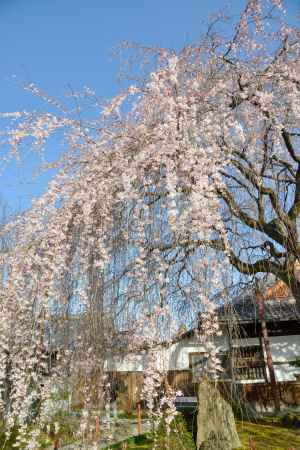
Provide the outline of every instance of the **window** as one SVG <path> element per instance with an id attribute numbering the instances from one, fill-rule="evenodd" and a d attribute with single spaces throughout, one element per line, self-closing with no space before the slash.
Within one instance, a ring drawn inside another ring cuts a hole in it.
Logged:
<path id="1" fill-rule="evenodd" d="M 264 356 L 262 351 L 260 345 L 254 345 L 252 346 L 238 347 L 233 349 L 233 363 L 235 378 L 237 381 L 246 380 L 266 380 L 266 374 Z"/>

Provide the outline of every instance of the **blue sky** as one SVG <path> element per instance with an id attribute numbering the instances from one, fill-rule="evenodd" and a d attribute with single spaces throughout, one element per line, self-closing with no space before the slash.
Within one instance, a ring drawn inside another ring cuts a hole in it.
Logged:
<path id="1" fill-rule="evenodd" d="M 0 112 L 37 108 L 36 100 L 29 94 L 23 91 L 21 86 L 22 82 L 35 82 L 50 94 L 56 96 L 62 95 L 70 84 L 75 90 L 87 86 L 94 89 L 100 97 L 110 97 L 116 94 L 120 87 L 117 80 L 119 60 L 112 57 L 113 49 L 124 40 L 133 41 L 143 44 L 179 48 L 196 40 L 204 29 L 209 13 L 222 9 L 228 3 L 223 0 L 139 0 L 0 0 L 0 53 L 1 57 L 0 72 Z M 48 179 L 46 175 L 32 181 L 32 172 L 34 165 L 32 158 L 28 154 L 23 165 L 19 166 L 12 164 L 4 175 L 0 179 L 0 195 L 14 208 L 22 209 L 29 206 L 31 198 L 40 194 L 45 188 Z M 295 23 L 300 4 L 299 0 L 285 0 L 289 20 Z M 231 0 L 231 12 L 235 15 L 243 8 L 245 1 L 239 0 Z"/>

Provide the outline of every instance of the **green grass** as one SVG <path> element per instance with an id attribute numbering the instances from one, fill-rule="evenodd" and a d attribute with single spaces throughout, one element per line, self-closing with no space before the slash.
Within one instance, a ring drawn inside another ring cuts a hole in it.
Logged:
<path id="1" fill-rule="evenodd" d="M 128 419 L 132 420 L 137 419 L 137 414 L 135 412 L 129 413 L 124 412 L 120 412 L 119 414 L 118 412 L 118 419 Z M 145 414 L 144 415 L 145 417 Z"/>
<path id="2" fill-rule="evenodd" d="M 252 437 L 256 445 L 256 450 L 287 450 L 291 448 L 298 450 L 300 449 L 300 434 L 297 436 L 297 430 L 283 427 L 276 421 L 273 424 L 271 417 L 269 420 L 265 420 L 258 423 L 245 422 L 237 421 L 237 427 L 240 439 L 243 445 L 242 449 L 244 450 L 249 449 L 249 437 Z"/>

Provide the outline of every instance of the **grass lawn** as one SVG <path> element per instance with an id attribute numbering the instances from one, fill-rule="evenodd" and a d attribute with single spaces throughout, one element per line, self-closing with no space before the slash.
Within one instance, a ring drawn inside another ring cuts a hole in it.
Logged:
<path id="1" fill-rule="evenodd" d="M 249 449 L 249 437 L 251 436 L 256 444 L 257 450 L 286 450 L 293 448 L 296 450 L 300 450 L 300 430 L 291 429 L 283 427 L 275 423 L 270 423 L 266 420 L 261 423 L 242 422 L 238 421 L 237 426 L 240 439 L 243 445 L 242 449 L 244 450 Z"/>

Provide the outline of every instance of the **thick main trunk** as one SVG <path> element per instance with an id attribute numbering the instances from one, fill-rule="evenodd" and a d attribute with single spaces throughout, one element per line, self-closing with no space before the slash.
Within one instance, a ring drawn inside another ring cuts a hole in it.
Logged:
<path id="1" fill-rule="evenodd" d="M 267 361 L 266 360 L 269 373 L 270 381 L 271 388 L 274 401 L 275 411 L 278 412 L 280 411 L 280 397 L 275 374 L 270 344 L 267 327 L 265 319 L 264 304 L 264 298 L 257 292 L 257 298 L 259 317 L 261 325 L 261 329 L 262 339 L 265 349 Z"/>

